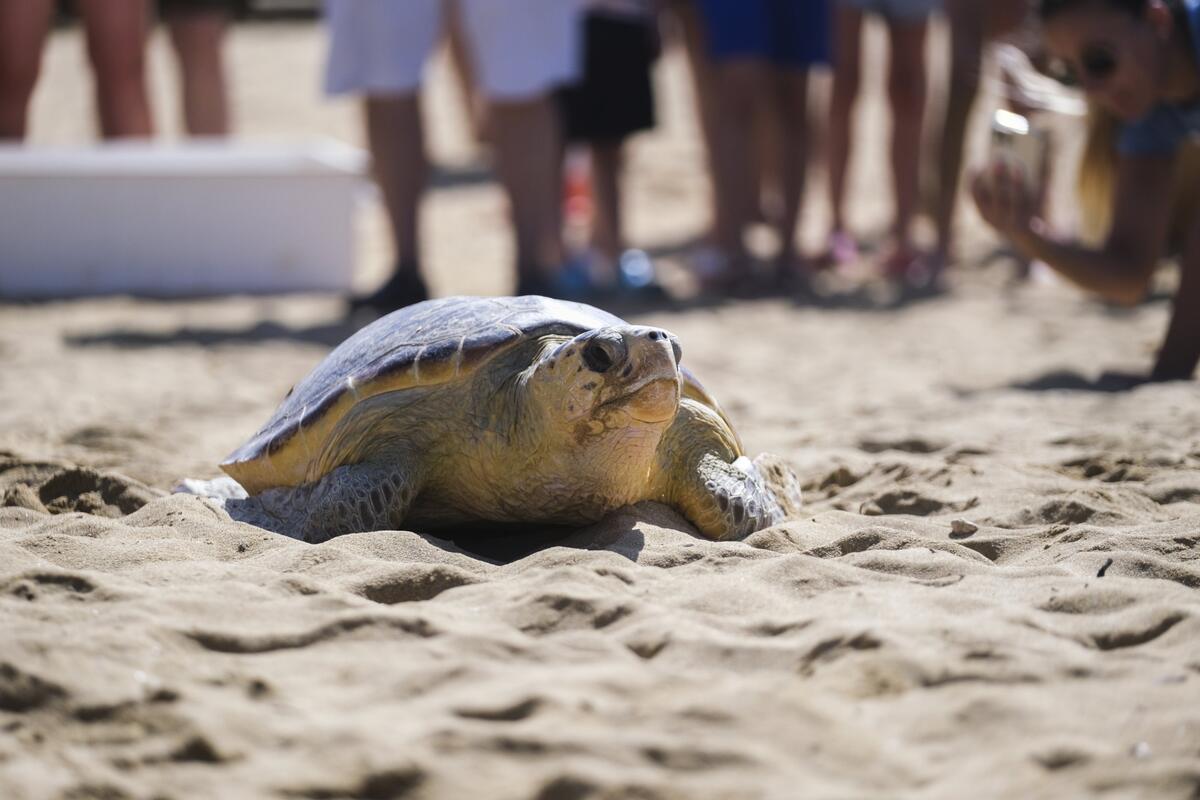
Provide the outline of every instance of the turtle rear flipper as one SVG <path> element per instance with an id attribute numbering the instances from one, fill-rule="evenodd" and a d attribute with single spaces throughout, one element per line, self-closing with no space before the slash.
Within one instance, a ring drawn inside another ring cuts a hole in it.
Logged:
<path id="1" fill-rule="evenodd" d="M 375 530 L 398 529 L 406 517 L 419 488 L 419 482 L 412 470 L 404 470 L 400 465 L 363 463 L 339 467 L 315 482 L 299 486 L 267 489 L 252 497 L 225 500 L 225 509 L 233 519 L 312 543 L 322 542 L 342 534 Z"/>

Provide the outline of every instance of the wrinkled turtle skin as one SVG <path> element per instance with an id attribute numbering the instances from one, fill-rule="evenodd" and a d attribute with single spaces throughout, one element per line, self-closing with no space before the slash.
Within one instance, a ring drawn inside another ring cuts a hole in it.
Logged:
<path id="1" fill-rule="evenodd" d="M 352 335 L 290 391 L 270 420 L 221 465 L 249 496 L 232 496 L 224 505 L 234 518 L 315 543 L 343 533 L 383 529 L 429 530 L 482 522 L 578 525 L 596 521 L 611 510 L 647 499 L 673 506 L 705 536 L 716 539 L 740 537 L 783 520 L 784 509 L 799 506 L 799 487 L 791 473 L 773 483 L 785 498 L 768 489 L 758 468 L 742 454 L 739 440 L 719 407 L 680 363 L 681 349 L 676 337 L 659 328 L 630 325 L 609 313 L 581 304 L 530 296 L 509 298 L 456 297 L 429 301 L 396 311 Z"/>

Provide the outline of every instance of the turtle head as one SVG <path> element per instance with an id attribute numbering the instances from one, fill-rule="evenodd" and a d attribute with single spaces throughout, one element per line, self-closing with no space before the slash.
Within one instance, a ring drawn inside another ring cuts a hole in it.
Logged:
<path id="1" fill-rule="evenodd" d="M 665 427 L 675 417 L 680 401 L 682 382 L 679 367 L 681 348 L 675 336 L 660 328 L 640 326 L 612 326 L 588 331 L 544 352 L 529 378 L 529 387 L 537 403 L 568 426 L 576 436 L 601 434 L 606 430 L 636 426 Z"/>

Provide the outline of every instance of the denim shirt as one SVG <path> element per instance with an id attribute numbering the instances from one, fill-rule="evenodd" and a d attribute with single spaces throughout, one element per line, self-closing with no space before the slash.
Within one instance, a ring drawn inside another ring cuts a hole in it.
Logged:
<path id="1" fill-rule="evenodd" d="M 1172 155 L 1188 137 L 1200 135 L 1200 102 L 1187 105 L 1160 104 L 1146 116 L 1125 126 L 1122 131 L 1118 143 L 1118 150 L 1123 155 L 1143 156 Z M 1194 51 L 1200 59 L 1200 0 L 1183 0 L 1190 24 Z"/>

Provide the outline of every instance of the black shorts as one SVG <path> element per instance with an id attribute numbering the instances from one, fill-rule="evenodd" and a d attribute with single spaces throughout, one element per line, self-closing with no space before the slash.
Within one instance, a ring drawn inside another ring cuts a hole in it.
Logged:
<path id="1" fill-rule="evenodd" d="M 566 139 L 571 142 L 619 142 L 631 134 L 655 127 L 654 99 L 651 78 L 651 67 L 657 55 L 656 32 L 651 23 L 594 14 L 585 18 L 584 70 L 580 83 L 565 88 L 559 93 Z"/>

